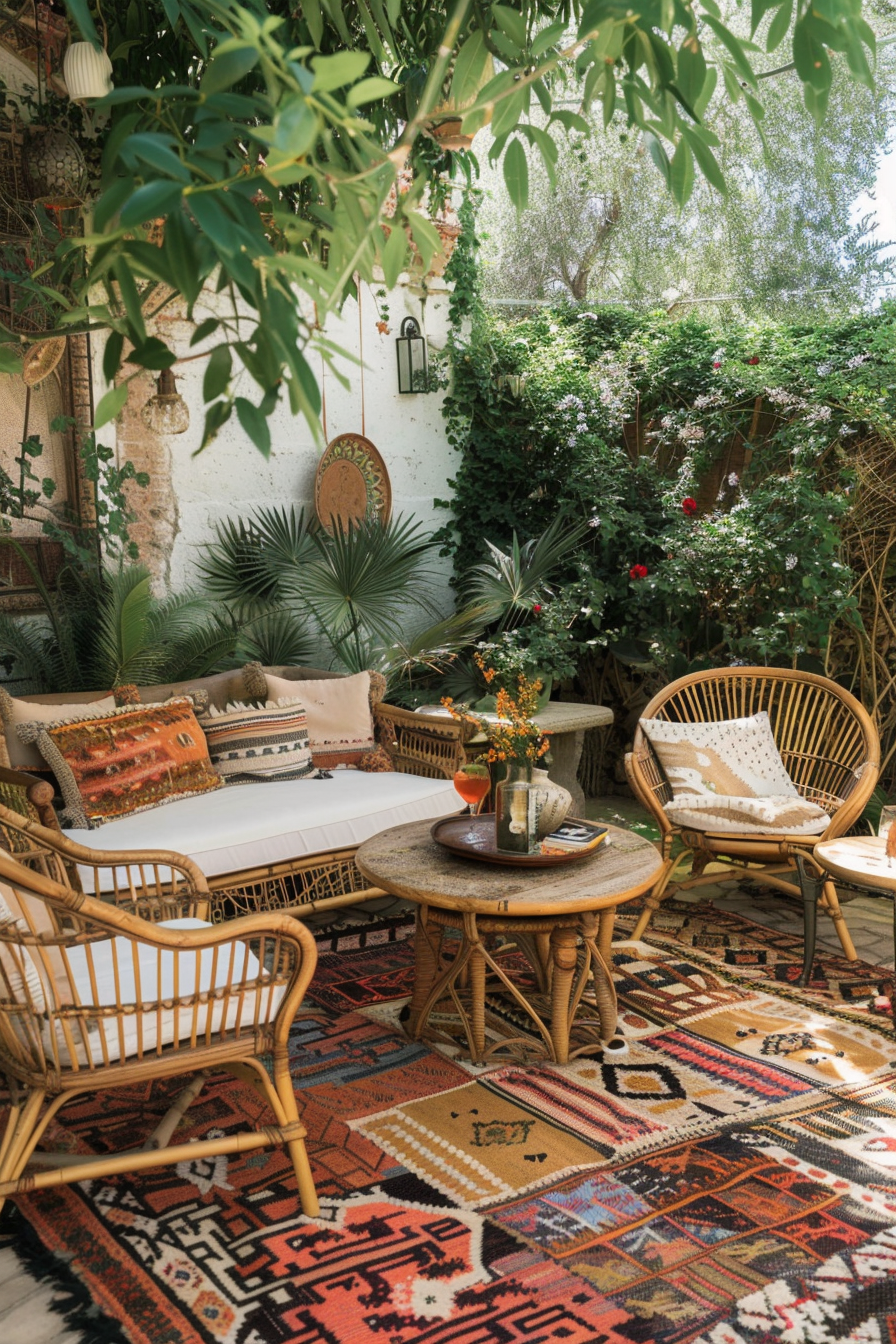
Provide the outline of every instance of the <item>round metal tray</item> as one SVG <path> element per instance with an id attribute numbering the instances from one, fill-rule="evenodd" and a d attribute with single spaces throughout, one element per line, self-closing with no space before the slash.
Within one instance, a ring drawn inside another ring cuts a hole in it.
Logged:
<path id="1" fill-rule="evenodd" d="M 453 852 L 467 858 L 489 863 L 517 867 L 552 867 L 577 862 L 600 853 L 607 841 L 591 849 L 554 855 L 532 854 L 515 854 L 497 849 L 495 833 L 495 816 L 493 812 L 476 816 L 465 815 L 443 818 L 435 822 L 431 828 L 430 834 L 436 842 Z M 477 837 L 475 841 L 466 839 L 471 834 Z M 568 818 L 571 823 L 580 819 Z"/>

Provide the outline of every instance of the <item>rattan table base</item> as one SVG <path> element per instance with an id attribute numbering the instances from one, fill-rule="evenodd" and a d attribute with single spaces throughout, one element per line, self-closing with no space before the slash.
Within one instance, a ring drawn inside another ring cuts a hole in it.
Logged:
<path id="1" fill-rule="evenodd" d="M 614 909 L 531 919 L 458 913 L 422 905 L 418 907 L 415 949 L 415 983 L 405 1026 L 411 1038 L 465 1045 L 471 1061 L 481 1063 L 499 1053 L 523 1059 L 545 1058 L 561 1065 L 584 1053 L 607 1049 L 615 1034 L 617 1018 L 616 995 L 608 962 Z M 502 962 L 511 947 L 523 952 L 534 974 L 535 990 L 522 986 Z M 524 1034 L 513 1034 L 513 1022 L 524 1024 Z M 460 938 L 445 937 L 446 931 L 456 931 Z"/>
<path id="2" fill-rule="evenodd" d="M 664 866 L 661 854 L 647 839 L 608 823 L 605 843 L 576 863 L 545 868 L 485 864 L 453 854 L 433 840 L 429 822 L 415 822 L 387 830 L 365 842 L 355 855 L 358 869 L 369 882 L 394 895 L 414 901 L 418 909 L 415 949 L 415 982 L 406 1022 L 411 1037 L 459 1041 L 474 1062 L 480 1063 L 502 1051 L 529 1059 L 539 1056 L 561 1065 L 585 1051 L 607 1048 L 616 1031 L 616 1001 L 609 964 L 615 908 L 651 890 Z M 512 943 L 525 954 L 534 988 L 510 972 L 499 939 Z"/>

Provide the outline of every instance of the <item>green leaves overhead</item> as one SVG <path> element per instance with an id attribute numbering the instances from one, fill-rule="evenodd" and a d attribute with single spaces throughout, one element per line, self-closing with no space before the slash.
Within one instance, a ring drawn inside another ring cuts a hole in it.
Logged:
<path id="1" fill-rule="evenodd" d="M 462 112 L 465 133 L 491 122 L 491 158 L 502 159 L 506 189 L 520 211 L 530 197 L 527 146 L 538 151 L 552 174 L 567 131 L 589 131 L 583 113 L 602 103 L 605 126 L 622 118 L 644 143 L 676 201 L 686 202 L 699 172 L 721 193 L 724 181 L 711 137 L 700 122 L 712 97 L 742 98 L 755 121 L 763 116 L 760 75 L 767 50 L 782 64 L 789 44 L 811 115 L 823 117 L 833 64 L 842 57 L 853 79 L 870 84 L 875 38 L 853 0 L 752 0 L 749 39 L 739 7 L 708 0 L 645 0 L 636 10 L 619 0 L 521 0 L 516 5 L 465 0 L 241 0 L 153 0 L 154 21 L 175 58 L 159 73 L 132 30 L 117 34 L 116 58 L 128 67 L 104 105 L 110 117 L 94 234 L 76 244 L 84 258 L 81 279 L 68 298 L 53 294 L 66 332 L 106 325 L 118 338 L 107 346 L 103 371 L 113 380 L 130 345 L 160 368 L 162 355 L 148 343 L 145 315 L 180 294 L 191 317 L 207 283 L 215 281 L 216 350 L 205 382 L 207 443 L 233 412 L 262 453 L 271 447 L 265 421 L 281 396 L 315 428 L 320 397 L 307 355 L 314 344 L 332 362 L 318 332 L 361 279 L 373 281 L 378 267 L 391 286 L 407 264 L 409 235 L 426 269 L 441 243 L 423 208 L 425 182 L 454 166 L 433 144 L 431 113 Z M 66 0 L 73 26 L 87 41 L 100 42 L 87 0 Z M 409 192 L 391 191 L 406 150 L 418 170 Z M 581 105 L 569 107 L 569 88 L 580 89 Z M 103 398 L 102 413 L 112 416 L 121 407 Z M 148 225 L 163 238 L 159 247 L 146 234 Z"/>

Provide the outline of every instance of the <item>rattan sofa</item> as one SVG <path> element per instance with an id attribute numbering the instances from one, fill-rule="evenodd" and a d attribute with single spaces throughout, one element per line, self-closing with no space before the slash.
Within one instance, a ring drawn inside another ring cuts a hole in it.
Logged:
<path id="1" fill-rule="evenodd" d="M 465 757 L 464 743 L 475 730 L 474 725 L 427 717 L 382 702 L 384 680 L 374 674 L 371 678 L 371 708 L 376 738 L 391 759 L 392 773 L 336 772 L 331 779 L 257 783 L 224 789 L 109 822 L 97 830 L 65 832 L 75 842 L 109 851 L 166 849 L 187 855 L 205 874 L 211 891 L 229 898 L 214 905 L 217 918 L 270 910 L 325 909 L 383 895 L 363 878 L 353 862 L 357 846 L 377 832 L 407 821 L 434 819 L 457 811 L 461 805 L 450 781 Z M 189 689 L 203 689 L 220 701 L 227 692 L 227 673 L 173 685 L 140 688 L 141 698 L 149 703 Z M 340 675 L 302 667 L 269 667 L 263 671 L 295 682 Z M 55 825 L 43 802 L 45 824 Z M 26 697 L 41 704 L 50 697 Z"/>

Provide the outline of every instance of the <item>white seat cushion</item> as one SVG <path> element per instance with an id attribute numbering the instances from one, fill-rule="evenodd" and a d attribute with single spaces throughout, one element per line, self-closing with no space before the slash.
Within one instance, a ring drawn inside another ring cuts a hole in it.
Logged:
<path id="1" fill-rule="evenodd" d="M 72 947 L 67 954 L 80 1004 L 100 1007 L 126 1003 L 170 1001 L 174 997 L 176 963 L 178 997 L 183 998 L 255 979 L 260 971 L 257 959 L 239 939 L 219 946 L 216 955 L 211 947 L 197 951 L 159 949 L 121 937 L 90 943 L 90 957 L 85 947 Z M 94 1063 L 130 1057 L 141 1047 L 144 1054 L 170 1042 L 191 1037 L 195 1011 L 197 1039 L 237 1024 L 250 1031 L 255 1021 L 257 989 L 250 989 L 242 996 L 210 999 L 178 1010 L 176 1023 L 173 1008 L 91 1022 L 87 1035 L 90 1055 Z M 263 991 L 260 1019 L 270 1021 L 287 988 L 281 985 Z M 177 919 L 159 923 L 161 928 L 196 929 L 212 926 L 198 919 Z M 87 1061 L 83 1034 L 73 1021 L 77 1061 L 82 1065 Z M 61 1028 L 57 1025 L 57 1038 L 62 1064 L 70 1063 L 70 1053 Z M 141 992 L 138 996 L 132 948 L 136 947 Z M 101 1031 L 105 1035 L 107 1053 L 104 1057 Z M 45 1039 L 48 1057 L 52 1057 L 49 1039 Z M 118 986 L 114 975 L 117 962 Z"/>
<path id="2" fill-rule="evenodd" d="M 827 829 L 831 818 L 821 808 L 795 794 L 756 797 L 723 795 L 680 793 L 663 807 L 673 824 L 689 829 L 706 832 L 751 835 L 778 833 L 785 835 L 820 834 Z"/>
<path id="3" fill-rule="evenodd" d="M 190 856 L 209 878 L 341 848 L 354 847 L 383 830 L 407 822 L 434 819 L 457 812 L 462 806 L 450 780 L 424 778 L 410 774 L 339 771 L 329 779 L 267 781 L 185 798 L 169 805 L 107 822 L 101 832 L 78 830 L 68 832 L 71 838 L 86 845 L 114 851 L 136 849 L 169 849 Z M 85 890 L 92 890 L 90 872 L 81 869 Z"/>

